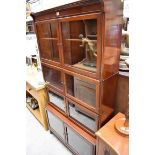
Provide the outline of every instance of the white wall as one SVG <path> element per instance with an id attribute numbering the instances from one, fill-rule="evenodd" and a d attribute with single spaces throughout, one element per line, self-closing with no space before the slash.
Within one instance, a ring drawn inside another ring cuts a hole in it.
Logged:
<path id="1" fill-rule="evenodd" d="M 78 0 L 43 0 L 43 2 L 42 9 L 45 10 L 43 9 L 48 9 L 54 7 L 66 4 L 77 1 Z"/>
<path id="2" fill-rule="evenodd" d="M 78 0 L 40 0 L 37 2 L 32 4 L 30 3 L 32 13 L 33 12 L 37 12 L 48 9 L 58 6 L 66 4 L 77 1 Z M 37 55 L 39 58 L 39 55 L 37 45 L 36 35 L 35 34 L 33 35 L 30 34 L 26 36 L 26 56 L 35 55 Z M 27 21 L 32 20 L 32 17 L 29 17 L 25 20 Z"/>
<path id="3" fill-rule="evenodd" d="M 125 17 L 129 17 L 129 0 L 124 0 L 124 5 L 123 16 Z"/>
<path id="4" fill-rule="evenodd" d="M 79 0 L 40 0 L 40 1 L 36 3 L 31 5 L 31 8 L 32 12 L 37 12 L 48 9 L 58 6 L 66 4 L 77 1 Z"/>

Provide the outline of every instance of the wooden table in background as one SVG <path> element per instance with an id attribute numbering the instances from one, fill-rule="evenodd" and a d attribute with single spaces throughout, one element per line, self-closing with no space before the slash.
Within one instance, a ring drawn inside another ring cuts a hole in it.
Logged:
<path id="1" fill-rule="evenodd" d="M 113 117 L 108 123 L 104 125 L 101 129 L 96 132 L 97 140 L 96 151 L 96 155 L 128 155 L 129 153 L 129 136 L 126 136 L 119 134 L 115 128 L 115 123 L 118 118 L 126 117 L 123 115 L 125 114 L 119 113 Z"/>
<path id="2" fill-rule="evenodd" d="M 44 127 L 46 131 L 47 129 L 48 131 L 48 126 L 46 117 L 45 108 L 47 104 L 47 95 L 46 91 L 45 82 L 43 81 L 42 72 L 36 71 L 38 70 L 34 67 L 27 67 L 26 70 L 26 91 L 32 95 L 38 102 L 39 108 L 34 110 L 27 104 L 26 107 L 27 105 L 27 107 L 30 111 Z"/>

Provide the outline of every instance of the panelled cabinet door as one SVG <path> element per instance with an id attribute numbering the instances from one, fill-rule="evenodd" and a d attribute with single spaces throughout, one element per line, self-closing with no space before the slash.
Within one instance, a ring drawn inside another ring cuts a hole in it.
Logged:
<path id="1" fill-rule="evenodd" d="M 58 22 L 55 20 L 50 20 L 52 21 L 48 21 L 38 22 L 36 23 L 36 27 L 38 36 L 39 46 L 40 54 L 41 58 L 57 62 L 60 62 L 59 51 L 58 45 L 59 41 L 58 32 Z"/>
<path id="2" fill-rule="evenodd" d="M 52 113 L 50 111 L 46 110 L 49 124 L 51 130 L 54 130 L 61 139 L 65 140 L 64 128 L 64 124 L 62 120 L 61 120 L 56 116 Z"/>
<path id="3" fill-rule="evenodd" d="M 89 14 L 91 15 L 79 16 L 73 17 L 60 19 L 61 30 L 63 49 L 63 57 L 64 65 L 68 67 L 72 70 L 76 70 L 81 72 L 87 75 L 90 74 L 95 74 L 95 76 L 97 76 L 97 72 L 99 68 L 99 64 L 101 56 L 100 39 L 101 38 L 100 33 L 100 14 Z"/>
<path id="4" fill-rule="evenodd" d="M 42 63 L 42 68 L 43 74 L 45 81 L 49 83 L 50 85 L 56 89 L 60 90 L 58 91 L 63 91 L 63 86 L 64 88 L 63 83 L 63 75 L 61 71 L 57 69 L 47 66 L 43 64 Z"/>
<path id="5" fill-rule="evenodd" d="M 89 142 L 81 136 L 78 133 L 68 126 L 67 127 L 67 135 L 68 143 L 72 149 L 77 153 L 75 154 L 82 155 L 95 155 L 95 149 L 94 145 Z"/>

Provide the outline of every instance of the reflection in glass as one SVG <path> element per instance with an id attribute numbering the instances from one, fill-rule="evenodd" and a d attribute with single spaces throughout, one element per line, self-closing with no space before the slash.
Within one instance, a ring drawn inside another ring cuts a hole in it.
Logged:
<path id="1" fill-rule="evenodd" d="M 44 76 L 45 81 L 49 82 L 50 84 L 56 87 L 57 87 L 57 88 L 62 90 L 63 88 L 63 83 L 62 85 L 63 81 L 63 78 L 61 72 L 52 68 L 47 67 L 42 65 L 42 68 Z"/>
<path id="2" fill-rule="evenodd" d="M 76 106 L 75 104 L 69 103 L 69 115 L 77 121 L 78 121 L 83 124 L 83 125 L 87 127 L 91 130 L 95 132 L 96 130 L 96 124 L 95 119 L 87 115 L 86 112 L 85 112 L 81 109 Z"/>
<path id="3" fill-rule="evenodd" d="M 50 91 L 48 93 L 50 102 L 52 103 L 64 111 L 65 111 L 64 98 L 58 95 L 57 94 Z"/>
<path id="4" fill-rule="evenodd" d="M 50 23 L 46 22 L 48 23 L 45 22 L 43 23 L 38 23 L 37 26 L 37 30 L 39 38 L 50 38 L 51 36 Z"/>
<path id="5" fill-rule="evenodd" d="M 95 108 L 96 106 L 96 85 L 88 81 L 84 80 L 80 78 L 75 77 L 71 75 L 65 74 L 66 78 L 67 93 L 80 100 Z"/>
<path id="6" fill-rule="evenodd" d="M 67 126 L 67 130 L 68 140 L 69 145 L 71 146 L 77 151 L 79 155 L 92 155 L 96 154 L 94 152 L 93 146 L 94 148 L 93 144 L 89 143 L 87 140 L 82 137 L 76 132 L 74 130 Z"/>
<path id="7" fill-rule="evenodd" d="M 48 59 L 59 62 L 59 53 L 57 43 L 58 45 L 57 29 L 57 23 L 53 21 L 53 22 L 49 23 L 51 22 L 37 23 L 37 29 L 39 41 L 41 57 L 47 59 Z"/>
<path id="8" fill-rule="evenodd" d="M 47 113 L 49 122 L 50 128 L 54 129 L 59 135 L 60 137 L 64 139 L 64 126 L 62 121 L 52 113 L 47 110 Z"/>

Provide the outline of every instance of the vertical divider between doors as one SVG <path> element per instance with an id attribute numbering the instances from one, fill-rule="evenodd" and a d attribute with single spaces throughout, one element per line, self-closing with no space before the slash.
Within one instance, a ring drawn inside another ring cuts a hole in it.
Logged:
<path id="1" fill-rule="evenodd" d="M 59 44 L 58 42 L 59 46 L 59 52 L 60 58 L 61 68 L 63 66 L 64 62 L 63 57 L 64 59 L 63 50 L 62 37 L 61 28 L 61 24 L 59 20 L 60 19 L 57 19 L 58 27 L 58 36 Z"/>
<path id="2" fill-rule="evenodd" d="M 64 129 L 64 133 L 65 139 L 65 143 L 68 144 L 68 137 L 67 130 L 67 126 L 63 121 Z"/>
<path id="3" fill-rule="evenodd" d="M 97 65 L 96 76 L 99 80 L 101 76 L 101 71 L 100 73 L 101 68 L 100 64 L 101 64 L 102 48 L 102 37 L 99 36 L 103 33 L 101 33 L 102 31 L 102 25 L 101 27 L 102 23 L 102 19 L 101 21 L 102 15 L 103 14 L 99 14 L 98 16 L 97 14 L 97 53 L 98 51 L 97 56 Z"/>

